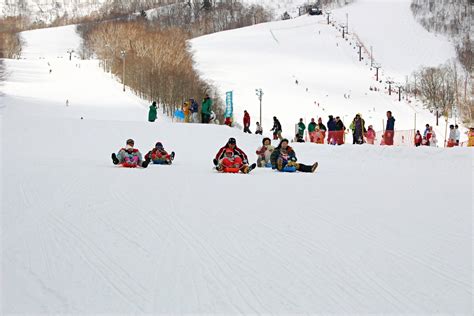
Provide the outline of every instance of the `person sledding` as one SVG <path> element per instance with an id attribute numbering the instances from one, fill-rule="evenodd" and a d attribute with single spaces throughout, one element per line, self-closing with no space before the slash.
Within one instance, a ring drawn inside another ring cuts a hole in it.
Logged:
<path id="1" fill-rule="evenodd" d="M 255 163 L 249 166 L 247 156 L 241 149 L 237 147 L 235 138 L 231 137 L 228 141 L 226 145 L 219 150 L 214 159 L 213 162 L 219 172 L 230 172 L 235 173 L 237 172 L 248 173 L 256 167 Z"/>
<path id="2" fill-rule="evenodd" d="M 161 142 L 157 142 L 154 148 L 145 155 L 145 160 L 150 160 L 155 164 L 171 165 L 173 160 L 174 160 L 175 154 L 174 152 L 169 153 L 165 150 L 163 145 Z"/>
<path id="3" fill-rule="evenodd" d="M 111 157 L 114 164 L 117 165 L 122 165 L 123 167 L 134 168 L 140 166 L 146 169 L 150 161 L 151 160 L 147 159 L 143 160 L 142 155 L 138 149 L 134 148 L 134 139 L 127 139 L 125 147 L 119 150 L 118 154 L 112 153 Z"/>
<path id="4" fill-rule="evenodd" d="M 265 167 L 269 168 L 272 166 L 271 163 L 270 158 L 272 153 L 275 147 L 271 145 L 271 141 L 270 138 L 266 137 L 262 140 L 262 146 L 257 149 L 256 154 L 258 155 L 257 164 L 258 167 Z"/>
<path id="5" fill-rule="evenodd" d="M 316 161 L 312 166 L 302 164 L 297 162 L 295 151 L 288 145 L 289 143 L 287 139 L 283 139 L 278 146 L 271 155 L 271 159 L 272 169 L 275 169 L 281 172 L 293 172 L 297 171 L 310 173 L 315 171 L 319 164 Z"/>

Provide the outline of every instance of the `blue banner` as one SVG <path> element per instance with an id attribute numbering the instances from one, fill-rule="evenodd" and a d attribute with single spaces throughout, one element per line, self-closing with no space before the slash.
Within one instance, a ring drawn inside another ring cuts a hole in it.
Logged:
<path id="1" fill-rule="evenodd" d="M 233 92 L 231 91 L 227 92 L 226 93 L 226 107 L 224 117 L 232 117 L 233 115 Z"/>

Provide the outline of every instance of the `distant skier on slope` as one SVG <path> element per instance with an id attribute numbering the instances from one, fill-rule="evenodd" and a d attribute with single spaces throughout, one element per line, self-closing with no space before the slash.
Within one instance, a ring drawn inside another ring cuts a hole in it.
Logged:
<path id="1" fill-rule="evenodd" d="M 170 154 L 165 150 L 163 145 L 161 142 L 157 142 L 154 148 L 145 155 L 145 159 L 151 160 L 154 164 L 160 164 L 171 165 L 174 159 L 175 155 L 174 151 Z"/>
<path id="2" fill-rule="evenodd" d="M 271 155 L 271 160 L 272 168 L 282 172 L 293 172 L 297 171 L 310 173 L 315 171 L 318 166 L 317 162 L 310 166 L 299 163 L 297 163 L 296 155 L 292 147 L 287 144 L 289 143 L 287 139 L 283 139 L 278 146 Z"/>
<path id="3" fill-rule="evenodd" d="M 124 167 L 134 168 L 139 166 L 146 168 L 151 160 L 147 159 L 143 160 L 142 155 L 138 149 L 134 148 L 134 139 L 127 139 L 125 147 L 119 150 L 118 154 L 112 153 L 111 157 L 114 164 L 116 165 L 120 164 Z"/>
<path id="4" fill-rule="evenodd" d="M 217 170 L 221 172 L 236 172 L 240 171 L 243 173 L 248 173 L 256 167 L 255 163 L 249 166 L 247 155 L 239 148 L 237 147 L 235 138 L 231 137 L 228 141 L 226 145 L 219 150 L 214 159 L 213 162 Z M 230 149 L 232 152 L 232 156 L 228 153 L 227 149 Z"/>

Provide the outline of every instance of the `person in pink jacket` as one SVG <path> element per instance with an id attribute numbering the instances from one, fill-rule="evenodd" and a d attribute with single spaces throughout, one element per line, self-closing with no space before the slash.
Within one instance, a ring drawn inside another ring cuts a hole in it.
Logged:
<path id="1" fill-rule="evenodd" d="M 372 144 L 372 146 L 375 142 L 376 132 L 374 130 L 372 125 L 369 125 L 366 134 L 366 139 L 368 144 Z"/>

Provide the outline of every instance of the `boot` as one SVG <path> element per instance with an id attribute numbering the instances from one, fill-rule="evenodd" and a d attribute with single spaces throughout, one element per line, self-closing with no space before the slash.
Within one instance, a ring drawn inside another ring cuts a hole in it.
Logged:
<path id="1" fill-rule="evenodd" d="M 310 166 L 302 164 L 298 164 L 297 166 L 297 170 L 301 172 L 309 173 L 312 172 L 312 167 L 314 166 Z"/>
<path id="2" fill-rule="evenodd" d="M 141 166 L 144 168 L 147 168 L 150 162 L 150 159 L 145 159 L 147 160 L 143 161 Z"/>
<path id="3" fill-rule="evenodd" d="M 115 165 L 119 164 L 119 160 L 114 152 L 113 154 L 112 152 L 111 157 L 113 161 L 114 166 Z"/>

